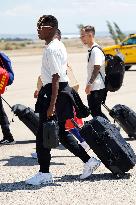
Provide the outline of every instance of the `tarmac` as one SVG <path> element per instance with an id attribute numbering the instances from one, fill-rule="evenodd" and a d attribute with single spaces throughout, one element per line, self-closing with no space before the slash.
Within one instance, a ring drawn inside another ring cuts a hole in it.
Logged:
<path id="1" fill-rule="evenodd" d="M 123 179 L 115 179 L 110 171 L 102 164 L 94 173 L 91 177 L 83 181 L 78 178 L 82 172 L 83 164 L 81 161 L 62 146 L 52 150 L 52 157 L 50 171 L 53 175 L 55 180 L 55 183 L 48 186 L 42 185 L 37 187 L 24 184 L 26 179 L 38 172 L 39 166 L 36 159 L 32 159 L 30 154 L 35 151 L 35 137 L 31 131 L 14 115 L 14 122 L 11 123 L 10 127 L 16 141 L 16 145 L 5 145 L 0 147 L 0 204 L 3 205 L 57 205 L 104 205 L 136 205 L 136 165 Z M 3 96 L 4 98 L 10 105 L 21 104 L 28 106 L 34 109 L 35 101 L 33 96 L 36 85 L 37 78 L 40 73 L 41 59 L 41 55 L 28 55 L 26 56 L 11 56 L 15 73 L 15 80 L 13 85 L 9 87 Z M 136 88 L 135 84 L 136 80 L 136 66 L 133 66 L 129 71 L 125 72 L 125 76 L 123 85 L 120 90 L 114 93 L 109 93 L 107 99 L 106 104 L 111 108 L 116 104 L 122 104 L 126 105 L 135 111 L 136 111 Z M 69 62 L 72 66 L 73 71 L 80 85 L 79 93 L 84 103 L 87 104 L 85 92 L 84 91 L 86 79 L 86 53 L 73 53 L 69 55 Z M 121 130 L 121 134 L 131 146 L 136 154 L 136 140 L 131 140 L 123 130 Z M 3 102 L 6 111 L 11 122 L 13 115 L 13 114 L 8 106 Z M 90 156 L 95 156 L 94 151 L 89 151 Z M 104 113 L 109 117 L 108 112 L 103 108 Z M 0 129 L 0 138 L 2 138 L 2 134 Z M 91 115 L 87 120 L 91 119 Z M 112 122 L 114 121 L 110 118 Z"/>

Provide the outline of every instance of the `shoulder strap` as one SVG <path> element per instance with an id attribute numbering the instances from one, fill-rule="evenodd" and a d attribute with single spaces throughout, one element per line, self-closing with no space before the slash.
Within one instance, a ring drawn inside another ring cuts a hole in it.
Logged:
<path id="1" fill-rule="evenodd" d="M 101 77 L 105 85 L 105 82 L 102 75 L 100 71 L 99 72 Z"/>
<path id="2" fill-rule="evenodd" d="M 94 47 L 95 49 L 95 47 L 99 48 L 103 53 L 105 57 L 105 54 L 101 47 L 97 45 L 95 45 L 91 48 L 92 49 L 87 52 L 89 52 L 88 61 L 88 63 L 91 56 L 91 53 Z"/>

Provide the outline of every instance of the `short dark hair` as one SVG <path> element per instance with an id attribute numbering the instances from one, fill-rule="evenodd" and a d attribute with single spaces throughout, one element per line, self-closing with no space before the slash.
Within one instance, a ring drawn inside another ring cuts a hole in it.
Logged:
<path id="1" fill-rule="evenodd" d="M 83 27 L 80 29 L 86 32 L 91 32 L 94 36 L 95 34 L 95 28 L 92 26 L 88 25 Z"/>
<path id="2" fill-rule="evenodd" d="M 37 23 L 37 28 L 41 27 L 42 26 L 52 26 L 52 27 L 57 29 L 58 27 L 58 21 L 54 16 L 50 15 L 44 15 L 40 17 Z"/>

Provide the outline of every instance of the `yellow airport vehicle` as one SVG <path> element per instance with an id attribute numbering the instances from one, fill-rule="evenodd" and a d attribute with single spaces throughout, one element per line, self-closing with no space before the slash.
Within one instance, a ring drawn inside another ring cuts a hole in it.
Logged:
<path id="1" fill-rule="evenodd" d="M 128 70 L 132 65 L 136 64 L 136 34 L 130 34 L 127 38 L 123 40 L 120 44 L 106 47 L 103 48 L 104 53 L 106 54 L 117 55 L 121 57 L 122 58 L 123 58 L 125 65 L 125 69 Z"/>

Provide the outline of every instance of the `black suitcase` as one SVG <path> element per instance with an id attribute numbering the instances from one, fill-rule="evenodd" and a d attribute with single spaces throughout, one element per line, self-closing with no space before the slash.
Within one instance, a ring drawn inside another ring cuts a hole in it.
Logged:
<path id="1" fill-rule="evenodd" d="M 125 140 L 121 135 L 119 131 L 116 127 L 116 126 L 110 123 L 105 119 L 99 116 L 94 118 L 90 121 L 84 123 L 86 124 L 81 128 L 80 133 L 81 135 L 86 141 L 90 147 L 102 162 L 116 177 L 121 177 L 127 172 L 135 166 L 136 162 L 136 156 L 132 148 L 131 147 Z"/>
<path id="2" fill-rule="evenodd" d="M 32 110 L 32 109 L 21 104 L 17 104 L 13 106 L 12 105 L 11 109 L 18 118 L 34 133 L 35 136 L 37 134 L 39 121 L 39 114 L 34 112 L 34 110 Z"/>
<path id="3" fill-rule="evenodd" d="M 136 114 L 133 110 L 128 107 L 124 105 L 118 104 L 114 106 L 111 110 L 104 104 L 102 105 L 108 110 L 109 114 L 123 129 L 128 135 L 131 138 L 135 138 L 136 140 Z"/>

